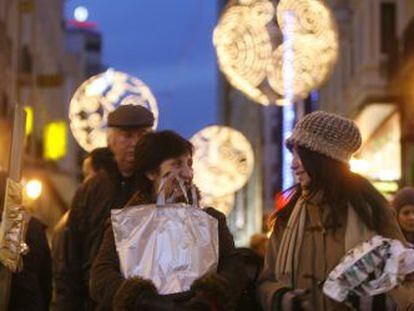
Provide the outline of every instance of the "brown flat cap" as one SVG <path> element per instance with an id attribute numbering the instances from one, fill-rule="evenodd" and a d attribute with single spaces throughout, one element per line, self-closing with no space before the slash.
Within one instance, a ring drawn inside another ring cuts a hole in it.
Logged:
<path id="1" fill-rule="evenodd" d="M 109 113 L 108 118 L 108 127 L 152 127 L 154 123 L 154 117 L 151 111 L 142 106 L 136 105 L 121 105 L 113 111 Z"/>

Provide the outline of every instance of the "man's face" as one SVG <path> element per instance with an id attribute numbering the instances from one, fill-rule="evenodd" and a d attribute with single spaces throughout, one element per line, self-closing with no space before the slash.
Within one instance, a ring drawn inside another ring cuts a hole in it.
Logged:
<path id="1" fill-rule="evenodd" d="M 132 174 L 134 166 L 134 150 L 136 145 L 140 138 L 144 136 L 144 135 L 152 130 L 149 126 L 145 128 L 113 128 L 109 138 L 108 145 L 112 152 L 114 153 L 115 159 L 122 174 L 127 176 Z"/>

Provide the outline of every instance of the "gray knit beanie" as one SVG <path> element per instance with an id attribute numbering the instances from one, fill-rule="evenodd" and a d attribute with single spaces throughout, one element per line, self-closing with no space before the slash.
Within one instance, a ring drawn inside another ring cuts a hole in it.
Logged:
<path id="1" fill-rule="evenodd" d="M 286 141 L 286 146 L 291 149 L 294 145 L 298 145 L 340 161 L 347 163 L 351 157 L 360 147 L 362 141 L 360 131 L 353 121 L 335 114 L 322 111 L 317 111 L 307 115 L 297 122 L 290 137 Z"/>
<path id="2" fill-rule="evenodd" d="M 410 187 L 404 187 L 396 193 L 394 197 L 392 203 L 392 207 L 396 210 L 397 214 L 403 206 L 408 205 L 414 205 L 414 188 Z"/>

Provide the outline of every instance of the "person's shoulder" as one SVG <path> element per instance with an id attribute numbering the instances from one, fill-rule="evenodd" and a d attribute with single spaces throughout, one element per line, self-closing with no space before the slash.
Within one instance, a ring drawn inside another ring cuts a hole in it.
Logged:
<path id="1" fill-rule="evenodd" d="M 226 221 L 226 217 L 225 214 L 216 209 L 212 207 L 207 207 L 202 210 L 211 216 L 215 218 L 219 221 Z"/>
<path id="2" fill-rule="evenodd" d="M 86 180 L 79 186 L 78 191 L 78 192 L 83 193 L 85 192 L 104 191 L 104 192 L 113 187 L 116 182 L 115 177 L 109 174 L 105 171 L 103 170 L 99 170 L 95 175 L 91 177 Z"/>

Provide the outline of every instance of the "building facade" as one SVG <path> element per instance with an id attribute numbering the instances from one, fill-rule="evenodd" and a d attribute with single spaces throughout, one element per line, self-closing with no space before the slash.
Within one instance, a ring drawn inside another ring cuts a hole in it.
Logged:
<path id="1" fill-rule="evenodd" d="M 2 77 L 0 81 L 0 127 L 3 133 L 0 142 L 4 148 L 0 158 L 1 169 L 8 169 L 8 153 L 7 148 L 10 144 L 10 135 L 5 135 L 6 131 L 10 131 L 10 116 L 15 103 L 23 105 L 27 113 L 25 148 L 23 168 L 23 183 L 31 179 L 41 180 L 43 187 L 42 195 L 36 200 L 27 202 L 33 213 L 52 229 L 64 211 L 68 208 L 74 192 L 79 181 L 79 168 L 81 151 L 70 132 L 68 121 L 68 111 L 70 99 L 78 86 L 88 77 L 101 71 L 101 34 L 95 29 L 81 27 L 86 25 L 67 24 L 64 14 L 65 0 L 0 0 L 0 65 Z M 72 39 L 76 37 L 78 41 Z"/>
<path id="2" fill-rule="evenodd" d="M 401 90 L 393 86 L 400 56 L 402 51 L 402 41 L 405 30 L 414 16 L 412 1 L 400 0 L 381 0 L 347 1 L 330 1 L 338 23 L 340 38 L 340 51 L 337 66 L 331 78 L 319 92 L 319 109 L 338 113 L 354 119 L 361 129 L 363 140 L 363 145 L 359 152 L 351 162 L 352 169 L 364 175 L 374 182 L 379 189 L 386 193 L 393 193 L 400 185 L 412 184 L 414 180 L 409 176 L 408 168 L 412 166 L 404 159 L 406 146 L 403 139 L 406 120 L 404 114 L 405 108 L 401 98 Z"/>

